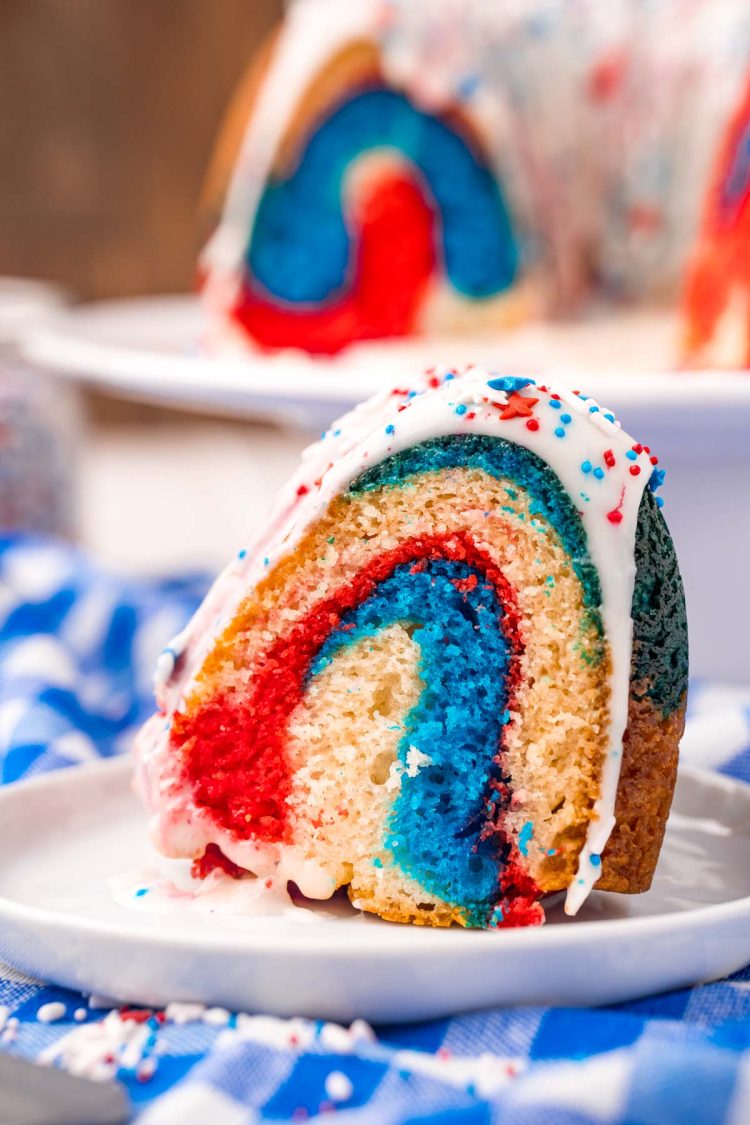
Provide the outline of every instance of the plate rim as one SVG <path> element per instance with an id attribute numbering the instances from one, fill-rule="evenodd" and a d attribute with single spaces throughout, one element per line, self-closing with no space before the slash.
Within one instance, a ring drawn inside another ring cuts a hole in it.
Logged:
<path id="1" fill-rule="evenodd" d="M 331 363 L 293 349 L 274 354 L 271 363 L 261 354 L 251 356 L 211 354 L 195 351 L 182 354 L 86 337 L 85 325 L 112 317 L 130 323 L 147 309 L 154 316 L 160 309 L 193 308 L 198 319 L 201 315 L 200 299 L 191 293 L 114 299 L 78 305 L 63 311 L 52 321 L 31 329 L 20 345 L 26 359 L 59 377 L 128 396 L 227 410 L 231 402 L 256 414 L 263 400 L 275 402 L 277 412 L 297 406 L 353 404 L 421 366 L 417 356 L 398 351 L 399 341 L 376 341 L 372 353 L 393 371 L 393 378 L 374 380 L 372 371 L 358 367 L 358 356 L 366 355 L 367 345 L 358 345 L 357 350 L 338 357 Z M 712 408 L 750 406 L 750 370 L 672 370 L 607 373 L 597 377 L 602 392 L 627 405 L 647 404 L 651 409 L 680 406 Z M 477 352 L 503 342 L 502 338 L 477 337 Z M 554 378 L 575 382 L 579 377 L 572 369 L 560 368 Z M 444 340 L 446 350 L 458 342 Z M 195 345 L 198 335 L 184 345 Z"/>
<path id="2" fill-rule="evenodd" d="M 352 943 L 349 927 L 338 942 L 305 942 L 303 929 L 293 933 L 244 930 L 203 933 L 197 938 L 189 932 L 124 930 L 115 923 L 19 902 L 0 892 L 0 920 L 81 933 L 111 940 L 201 950 L 212 953 L 260 955 L 296 954 L 312 959 L 342 956 L 351 962 L 364 958 L 387 959 L 403 954 L 452 955 L 496 949 L 493 942 L 501 941 L 506 952 L 516 952 L 520 947 L 571 946 L 589 941 L 596 932 L 616 940 L 628 934 L 640 937 L 657 936 L 688 923 L 693 931 L 750 915 L 750 894 L 738 899 L 649 916 L 567 922 L 557 925 L 488 930 L 418 927 L 390 924 L 388 942 L 380 942 L 377 937 L 386 931 L 375 923 L 361 931 L 375 940 Z M 0 816 L 4 805 L 17 799 L 18 792 L 56 787 L 54 783 L 75 787 L 77 777 L 102 773 L 130 775 L 133 767 L 129 754 L 60 769 L 0 787 Z M 695 782 L 730 792 L 746 789 L 750 808 L 750 785 L 714 771 L 684 764 L 679 771 Z M 423 939 L 415 947 L 412 932 L 418 928 Z M 146 831 L 146 814 L 144 809 L 144 835 Z"/>

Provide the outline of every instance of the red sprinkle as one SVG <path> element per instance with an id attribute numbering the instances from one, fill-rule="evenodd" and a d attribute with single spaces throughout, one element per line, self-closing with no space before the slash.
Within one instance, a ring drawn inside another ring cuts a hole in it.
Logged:
<path id="1" fill-rule="evenodd" d="M 615 458 L 614 454 L 612 450 L 606 450 L 603 455 L 605 464 L 610 468 L 615 465 Z"/>
<path id="2" fill-rule="evenodd" d="M 118 1014 L 121 1020 L 130 1021 L 136 1023 L 145 1023 L 153 1016 L 153 1009 L 129 1009 L 125 1008 L 119 1010 Z"/>
<path id="3" fill-rule="evenodd" d="M 508 398 L 507 402 L 504 406 L 500 407 L 501 412 L 499 417 L 503 420 L 510 420 L 519 417 L 529 417 L 532 413 L 533 406 L 539 402 L 538 398 L 533 398 L 524 396 L 514 391 Z"/>
<path id="4" fill-rule="evenodd" d="M 652 465 L 656 465 L 659 463 L 659 459 L 657 455 L 653 455 L 650 457 L 650 461 Z"/>
<path id="5" fill-rule="evenodd" d="M 308 485 L 302 484 L 297 488 L 297 497 L 301 497 L 307 494 L 309 491 Z"/>
<path id="6" fill-rule="evenodd" d="M 638 476 L 640 474 L 641 470 L 640 466 L 636 465 L 632 465 L 630 468 L 630 474 L 634 476 Z"/>
<path id="7" fill-rule="evenodd" d="M 625 490 L 624 484 L 621 489 L 619 501 L 617 507 L 613 510 L 607 513 L 607 517 L 610 522 L 614 524 L 620 524 L 623 518 L 621 510 L 624 502 Z"/>
<path id="8" fill-rule="evenodd" d="M 534 432 L 539 429 L 539 421 L 535 418 L 530 418 L 526 423 L 526 428 Z"/>
<path id="9" fill-rule="evenodd" d="M 645 448 L 639 443 L 637 443 L 632 447 L 635 452 L 639 454 L 643 452 Z"/>

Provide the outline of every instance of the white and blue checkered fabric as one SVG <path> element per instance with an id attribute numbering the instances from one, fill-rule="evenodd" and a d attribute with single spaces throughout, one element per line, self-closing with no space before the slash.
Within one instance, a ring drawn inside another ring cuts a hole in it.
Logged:
<path id="1" fill-rule="evenodd" d="M 342 1123 L 513 1123 L 517 1125 L 584 1123 L 649 1125 L 750 1122 L 750 967 L 730 979 L 640 1001 L 593 1010 L 526 1008 L 485 1012 L 409 1026 L 347 1029 L 306 1021 L 281 1021 L 245 1014 L 210 1019 L 198 1010 L 187 1020 L 162 1013 L 135 1012 L 141 1036 L 137 1063 L 115 1060 L 117 1076 L 129 1090 L 135 1116 L 148 1125 L 232 1125 L 260 1121 L 309 1120 L 336 1112 Z M 156 653 L 193 610 L 207 582 L 202 578 L 149 582 L 117 579 L 71 548 L 36 540 L 0 542 L 0 777 L 5 782 L 124 750 L 151 706 L 150 673 Z M 26 980 L 0 966 L 0 1048 L 33 1059 L 51 1052 L 66 1064 L 66 1042 L 107 1014 L 77 994 Z M 683 753 L 686 760 L 750 781 L 750 690 L 694 683 Z M 37 1019 L 41 1005 L 59 1002 L 65 1015 L 51 1024 Z"/>

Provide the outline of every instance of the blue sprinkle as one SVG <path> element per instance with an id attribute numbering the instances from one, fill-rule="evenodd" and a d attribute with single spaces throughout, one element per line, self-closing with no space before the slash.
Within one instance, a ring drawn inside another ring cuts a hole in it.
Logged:
<path id="1" fill-rule="evenodd" d="M 462 415 L 466 413 L 467 409 L 467 406 L 463 404 L 459 404 L 455 409 L 455 413 L 458 415 Z"/>
<path id="2" fill-rule="evenodd" d="M 632 449 L 627 451 L 625 455 L 628 460 L 635 461 L 637 458 L 637 453 Z"/>
<path id="3" fill-rule="evenodd" d="M 559 438 L 565 437 L 566 430 L 562 427 L 556 427 L 554 431 L 555 436 Z"/>
<path id="4" fill-rule="evenodd" d="M 561 409 L 561 402 L 556 399 L 550 399 L 549 404 L 550 408 L 557 410 Z"/>
<path id="5" fill-rule="evenodd" d="M 535 385 L 535 380 L 530 378 L 506 376 L 491 378 L 488 382 L 488 386 L 496 390 L 508 392 L 518 391 L 530 385 Z"/>
<path id="6" fill-rule="evenodd" d="M 609 421 L 613 423 L 615 422 L 615 415 L 609 412 L 605 412 L 603 415 L 604 418 Z"/>
<path id="7" fill-rule="evenodd" d="M 649 479 L 649 487 L 652 492 L 654 492 L 663 485 L 667 471 L 663 469 L 654 468 Z"/>
<path id="8" fill-rule="evenodd" d="M 557 850 L 554 848 L 549 848 L 551 849 L 547 849 L 546 853 L 548 856 L 552 856 L 556 854 L 557 854 Z"/>
<path id="9" fill-rule="evenodd" d="M 582 401 L 587 401 L 590 397 L 590 396 L 577 392 L 578 398 Z"/>
<path id="10" fill-rule="evenodd" d="M 662 497 L 657 497 L 656 499 L 657 507 L 661 509 L 664 505 L 664 498 Z"/>
<path id="11" fill-rule="evenodd" d="M 385 428 L 386 435 L 387 434 L 393 434 L 395 431 L 395 426 L 392 424 L 388 424 Z"/>
<path id="12" fill-rule="evenodd" d="M 407 398 L 411 399 L 417 396 L 418 392 L 416 390 L 412 390 L 408 392 Z"/>
<path id="13" fill-rule="evenodd" d="M 580 495 L 586 502 L 590 502 L 590 497 L 585 493 L 580 491 Z"/>
<path id="14" fill-rule="evenodd" d="M 454 373 L 449 373 L 445 375 L 445 379 L 444 380 L 445 382 L 452 381 L 455 377 Z"/>
<path id="15" fill-rule="evenodd" d="M 593 470 L 593 474 L 595 478 L 600 480 L 604 478 L 605 474 L 603 469 L 600 467 L 598 467 Z"/>
<path id="16" fill-rule="evenodd" d="M 563 413 L 560 417 L 561 422 L 567 426 L 572 420 L 572 416 L 568 413 Z"/>
<path id="17" fill-rule="evenodd" d="M 145 896 L 148 892 L 148 888 L 140 888 L 135 891 L 135 897 L 141 897 Z"/>
<path id="18" fill-rule="evenodd" d="M 378 868 L 382 868 L 383 866 L 382 860 L 378 857 L 375 857 L 372 862 L 374 867 Z"/>
<path id="19" fill-rule="evenodd" d="M 601 856 L 598 854 L 592 854 L 590 857 L 590 861 L 593 866 L 597 867 L 601 865 Z"/>
<path id="20" fill-rule="evenodd" d="M 588 408 L 590 414 L 598 413 L 600 409 L 597 405 L 592 405 Z"/>
<path id="21" fill-rule="evenodd" d="M 269 559 L 268 557 L 264 557 L 263 562 L 264 565 L 267 566 L 269 565 Z"/>
<path id="22" fill-rule="evenodd" d="M 241 549 L 238 554 L 238 558 L 241 559 L 245 558 L 247 553 L 245 549 Z"/>
<path id="23" fill-rule="evenodd" d="M 337 429 L 333 431 L 333 436 L 335 437 L 340 435 L 341 433 L 341 429 Z"/>
<path id="24" fill-rule="evenodd" d="M 524 857 L 528 857 L 528 850 L 533 834 L 533 824 L 531 821 L 527 821 L 523 826 L 519 834 L 518 841 L 518 846 L 519 850 Z"/>
<path id="25" fill-rule="evenodd" d="M 592 464 L 589 460 L 585 460 L 581 465 L 581 469 L 583 473 L 587 474 L 592 471 Z"/>

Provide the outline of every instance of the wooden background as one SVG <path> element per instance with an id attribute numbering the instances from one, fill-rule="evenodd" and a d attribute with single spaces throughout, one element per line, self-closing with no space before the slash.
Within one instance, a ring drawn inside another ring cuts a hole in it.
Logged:
<path id="1" fill-rule="evenodd" d="M 84 298 L 186 290 L 193 285 L 196 252 L 206 232 L 197 214 L 201 185 L 218 125 L 232 91 L 260 40 L 280 14 L 280 0 L 0 0 L 0 272 L 60 280 Z"/>

